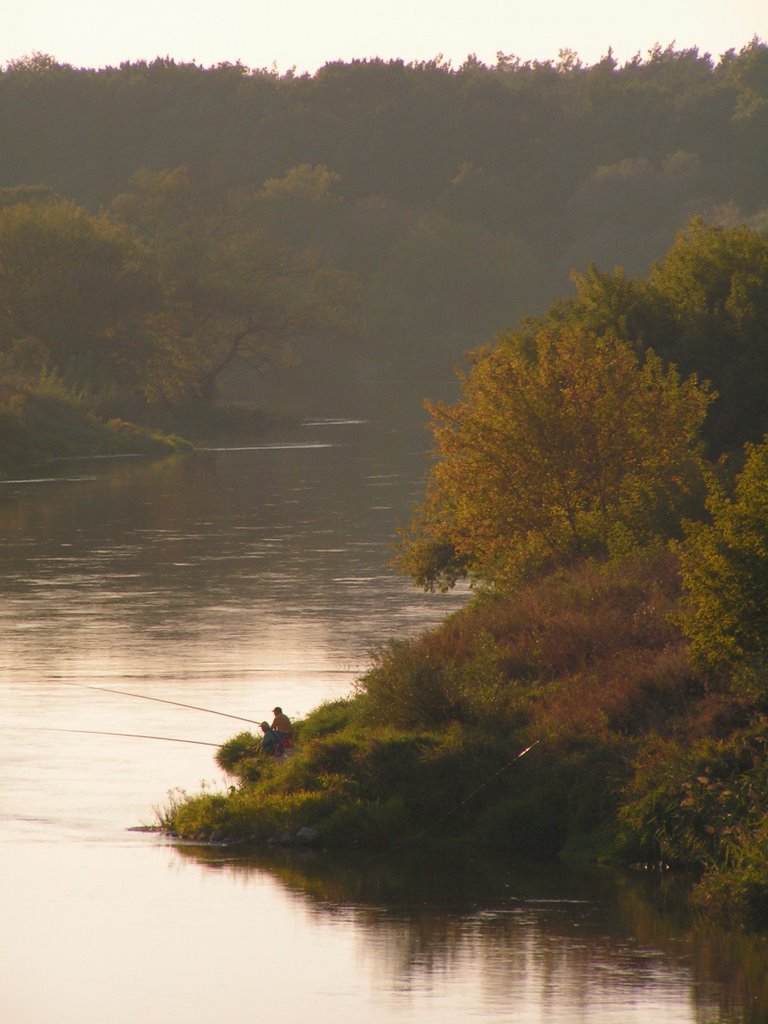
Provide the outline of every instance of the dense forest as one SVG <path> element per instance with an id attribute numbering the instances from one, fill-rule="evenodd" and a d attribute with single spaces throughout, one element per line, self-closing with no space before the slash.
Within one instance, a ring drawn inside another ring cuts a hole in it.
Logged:
<path id="1" fill-rule="evenodd" d="M 160 448 L 183 443 L 149 430 L 213 431 L 226 421 L 224 401 L 256 402 L 268 386 L 287 400 L 307 376 L 318 386 L 439 379 L 462 361 L 458 398 L 428 403 L 435 455 L 421 503 L 400 535 L 400 568 L 428 590 L 469 580 L 476 597 L 436 630 L 382 647 L 350 699 L 322 706 L 298 724 L 295 756 L 274 760 L 250 733 L 233 738 L 217 755 L 236 785 L 174 802 L 162 814 L 163 827 L 192 839 L 265 842 L 310 826 L 328 843 L 404 847 L 422 842 L 486 844 L 519 854 L 560 855 L 691 870 L 698 905 L 764 924 L 768 918 L 768 188 L 768 45 L 755 40 L 716 62 L 694 50 L 657 49 L 620 67 L 610 55 L 590 68 L 566 51 L 558 63 L 524 63 L 500 53 L 496 65 L 365 61 L 326 66 L 313 76 L 278 75 L 231 64 L 207 69 L 165 61 L 88 71 L 39 55 L 13 62 L 0 74 L 0 436 L 5 467 L 30 455 L 120 444 Z"/>
<path id="2" fill-rule="evenodd" d="M 214 391 L 247 400 L 265 379 L 288 394 L 302 378 L 353 381 L 362 377 L 448 378 L 465 352 L 571 291 L 573 269 L 646 274 L 694 213 L 713 224 L 765 226 L 768 171 L 768 46 L 757 39 L 717 60 L 696 51 L 660 47 L 620 66 L 610 54 L 592 67 L 565 51 L 558 62 L 523 62 L 502 53 L 490 68 L 470 57 L 459 69 L 437 60 L 420 64 L 374 60 L 329 64 L 313 75 L 280 75 L 235 64 L 205 68 L 164 59 L 95 70 L 73 68 L 41 53 L 10 62 L 0 74 L 0 235 L 6 295 L 12 294 L 0 331 L 6 373 L 17 380 L 39 366 L 95 400 L 97 414 L 134 419 L 141 403 L 158 412 L 210 401 Z M 41 323 L 23 304 L 43 275 L 51 272 L 66 295 L 66 330 Z M 77 297 L 96 293 L 116 312 L 113 325 L 97 310 L 77 308 Z"/>

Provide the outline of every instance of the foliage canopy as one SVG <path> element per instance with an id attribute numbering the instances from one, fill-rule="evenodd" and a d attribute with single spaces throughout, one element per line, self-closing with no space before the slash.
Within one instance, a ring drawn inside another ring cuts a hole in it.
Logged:
<path id="1" fill-rule="evenodd" d="M 591 261 L 606 271 L 621 265 L 629 275 L 648 272 L 695 210 L 715 224 L 764 223 L 768 166 L 766 65 L 768 46 L 756 39 L 716 60 L 694 48 L 658 47 L 621 65 L 610 54 L 590 68 L 566 50 L 559 61 L 524 62 L 502 53 L 492 67 L 473 59 L 456 69 L 441 60 L 417 64 L 378 60 L 336 61 L 311 76 L 282 75 L 231 63 L 208 68 L 161 59 L 96 70 L 72 68 L 42 53 L 12 61 L 0 73 L 0 188 L 42 183 L 94 210 L 108 206 L 143 171 L 162 174 L 184 166 L 210 208 L 232 191 L 268 195 L 275 236 L 300 251 L 315 250 L 328 265 L 361 275 L 367 324 L 355 351 L 367 371 L 392 368 L 434 380 L 435 367 L 446 373 L 466 349 L 567 291 L 570 271 Z M 652 340 L 657 351 L 687 373 L 697 370 Z"/>
<path id="2" fill-rule="evenodd" d="M 760 445 L 748 446 L 745 465 L 736 482 L 735 494 L 729 498 L 719 488 L 713 489 L 708 502 L 711 523 L 697 522 L 689 525 L 687 539 L 680 546 L 681 571 L 686 601 L 683 626 L 691 641 L 693 653 L 701 665 L 734 671 L 755 670 L 764 689 L 766 658 L 768 654 L 768 442 L 768 438 Z"/>
<path id="3" fill-rule="evenodd" d="M 162 306 L 161 286 L 140 248 L 125 229 L 102 216 L 93 216 L 71 202 L 55 198 L 42 202 L 19 202 L 0 208 L 0 355 L 6 375 L 30 373 L 34 377 L 46 370 L 60 372 L 68 383 L 78 386 L 135 386 L 146 378 L 146 368 L 153 355 L 152 320 Z"/>
<path id="4" fill-rule="evenodd" d="M 533 339 L 533 349 L 514 333 L 502 336 L 495 348 L 479 352 L 464 385 L 464 400 L 455 405 L 430 405 L 438 459 L 429 476 L 426 499 L 416 515 L 402 546 L 402 565 L 426 588 L 450 586 L 463 572 L 500 586 L 535 568 L 558 566 L 586 555 L 601 555 L 627 549 L 674 533 L 682 511 L 701 495 L 703 466 L 697 438 L 712 394 L 693 377 L 684 380 L 650 351 L 642 359 L 627 345 L 610 336 L 564 329 L 555 335 L 541 329 Z"/>

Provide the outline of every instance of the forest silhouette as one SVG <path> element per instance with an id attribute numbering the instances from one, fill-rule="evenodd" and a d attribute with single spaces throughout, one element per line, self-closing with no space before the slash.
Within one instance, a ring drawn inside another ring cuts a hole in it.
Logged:
<path id="1" fill-rule="evenodd" d="M 281 74 L 230 63 L 208 68 L 161 59 L 95 70 L 75 68 L 38 53 L 9 63 L 0 75 L 0 185 L 3 202 L 41 202 L 47 191 L 125 226 L 141 241 L 150 272 L 161 279 L 166 334 L 164 359 L 182 338 L 172 372 L 190 386 L 164 399 L 206 394 L 238 332 L 251 342 L 235 354 L 258 367 L 301 363 L 309 377 L 448 376 L 466 352 L 572 291 L 571 274 L 594 264 L 600 271 L 645 275 L 694 213 L 719 226 L 765 225 L 768 166 L 768 46 L 756 39 L 716 61 L 694 49 L 657 48 L 620 66 L 610 54 L 590 67 L 566 50 L 558 62 L 523 62 L 502 53 L 492 67 L 470 58 L 456 70 L 445 63 L 368 60 L 328 64 L 312 75 Z M 213 307 L 221 314 L 205 367 L 183 365 Z M 288 261 L 290 268 L 298 287 L 274 271 Z M 48 365 L 67 372 L 57 356 Z"/>

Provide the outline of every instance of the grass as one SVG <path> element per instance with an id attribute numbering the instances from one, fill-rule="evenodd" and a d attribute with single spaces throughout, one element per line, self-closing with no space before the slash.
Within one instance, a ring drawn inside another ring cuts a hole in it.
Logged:
<path id="1" fill-rule="evenodd" d="M 33 386 L 26 386 L 0 403 L 0 473 L 9 473 L 34 461 L 81 456 L 126 454 L 162 455 L 191 450 L 190 443 L 171 435 L 163 435 L 117 418 L 104 421 L 96 415 L 90 402 L 82 395 L 74 393 L 55 378 L 43 378 Z"/>

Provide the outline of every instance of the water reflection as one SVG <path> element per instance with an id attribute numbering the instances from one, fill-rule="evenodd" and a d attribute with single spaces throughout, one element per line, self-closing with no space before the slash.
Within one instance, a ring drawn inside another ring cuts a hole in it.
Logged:
<path id="1" fill-rule="evenodd" d="M 764 972 L 768 947 L 766 936 L 733 935 L 706 923 L 681 916 L 679 894 L 668 893 L 673 910 L 664 910 L 664 888 L 675 889 L 678 880 L 571 871 L 560 864 L 515 864 L 490 858 L 384 860 L 372 857 L 276 852 L 238 859 L 218 850 L 182 846 L 177 855 L 245 883 L 265 874 L 279 880 L 292 900 L 302 903 L 318 923 L 329 919 L 344 922 L 357 933 L 360 960 L 387 992 L 436 994 L 448 982 L 454 998 L 447 1019 L 460 1021 L 462 1009 L 488 1020 L 545 1020 L 550 1024 L 565 1022 L 694 1021 L 698 1024 L 757 1024 L 768 1019 L 768 983 Z"/>
<path id="2" fill-rule="evenodd" d="M 88 462 L 88 474 L 73 474 L 71 464 L 45 482 L 6 482 L 0 489 L 0 529 L 3 539 L 0 620 L 0 672 L 19 665 L 38 674 L 42 666 L 64 678 L 83 674 L 83 660 L 102 663 L 103 674 L 141 673 L 141 663 L 151 660 L 153 673 L 184 665 L 191 673 L 304 672 L 360 668 L 376 643 L 440 618 L 463 597 L 430 598 L 415 591 L 389 565 L 396 525 L 405 518 L 423 483 L 424 449 L 411 448 L 411 436 L 357 421 L 300 427 L 277 443 L 197 454 L 159 461 Z"/>

